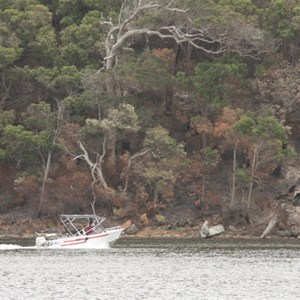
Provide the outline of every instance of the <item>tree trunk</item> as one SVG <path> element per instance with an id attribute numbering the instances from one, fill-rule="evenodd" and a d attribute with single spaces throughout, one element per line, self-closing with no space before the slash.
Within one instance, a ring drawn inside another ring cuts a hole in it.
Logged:
<path id="1" fill-rule="evenodd" d="M 100 158 L 99 162 L 93 163 L 90 159 L 88 154 L 82 143 L 79 140 L 79 146 L 83 152 L 84 154 L 74 158 L 75 159 L 79 158 L 83 158 L 87 163 L 90 167 L 91 171 L 91 174 L 94 180 L 93 184 L 98 181 L 104 188 L 104 189 L 108 189 L 108 186 L 104 178 L 101 166 L 102 158 L 103 157 Z M 104 156 L 106 154 L 104 153 L 102 156 Z M 95 176 L 96 173 L 96 178 Z"/>
<path id="2" fill-rule="evenodd" d="M 202 189 L 201 194 L 202 202 L 204 199 L 205 194 L 206 182 L 206 177 L 207 176 L 203 175 L 202 182 Z"/>
<path id="3" fill-rule="evenodd" d="M 40 199 L 37 215 L 38 217 L 38 219 L 41 215 L 42 206 L 45 200 L 46 196 L 46 190 L 48 177 L 51 163 L 52 155 L 52 151 L 51 149 L 48 153 L 47 157 L 47 161 L 46 165 L 44 169 L 44 173 L 42 185 Z"/>
<path id="4" fill-rule="evenodd" d="M 125 182 L 124 187 L 122 193 L 122 198 L 124 195 L 124 193 L 126 193 L 128 186 L 130 170 L 132 162 L 134 159 L 140 156 L 142 156 L 149 152 L 151 150 L 149 149 L 145 149 L 147 150 L 137 153 L 130 158 L 129 158 L 128 162 L 127 167 L 125 178 Z"/>
<path id="5" fill-rule="evenodd" d="M 262 234 L 261 237 L 263 239 L 273 230 L 278 221 L 278 216 L 277 214 L 273 216 L 268 224 L 268 225 Z"/>
<path id="6" fill-rule="evenodd" d="M 236 173 L 237 167 L 236 158 L 236 154 L 237 150 L 238 142 L 235 142 L 234 146 L 233 157 L 233 163 L 232 184 L 231 199 L 230 204 L 230 208 L 233 208 L 235 200 L 236 182 Z"/>
<path id="7" fill-rule="evenodd" d="M 257 166 L 258 162 L 259 154 L 259 150 L 260 146 L 258 145 L 256 145 L 253 154 L 251 169 L 251 174 L 250 179 L 249 190 L 247 204 L 247 214 L 248 214 L 250 207 L 252 196 L 252 192 L 254 183 L 254 179 Z"/>
<path id="8" fill-rule="evenodd" d="M 110 180 L 111 180 L 114 182 L 116 178 L 116 129 L 112 129 L 108 134 L 107 147 L 107 159 L 105 165 L 107 171 L 109 175 Z"/>
<path id="9" fill-rule="evenodd" d="M 40 201 L 37 213 L 38 218 L 39 217 L 41 216 L 42 206 L 45 200 L 46 196 L 46 192 L 48 177 L 49 174 L 52 157 L 53 151 L 53 147 L 55 146 L 56 142 L 57 139 L 61 130 L 62 125 L 61 123 L 61 119 L 63 111 L 63 107 L 62 103 L 57 100 L 57 109 L 58 107 L 57 116 L 57 125 L 54 134 L 52 142 L 52 145 L 49 151 L 48 151 L 46 164 L 44 166 L 44 173 L 40 198 Z M 40 153 L 41 158 L 44 164 L 44 161 L 42 153 Z"/>

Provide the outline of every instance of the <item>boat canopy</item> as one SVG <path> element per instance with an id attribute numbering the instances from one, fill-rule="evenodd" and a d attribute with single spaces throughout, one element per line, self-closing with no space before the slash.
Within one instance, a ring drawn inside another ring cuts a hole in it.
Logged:
<path id="1" fill-rule="evenodd" d="M 66 214 L 63 214 L 59 216 L 62 219 L 68 219 L 74 221 L 72 220 L 79 219 L 94 219 L 102 222 L 106 219 L 103 217 L 101 217 L 94 214 L 81 214 L 83 215 L 78 214 L 74 214 L 70 215 Z"/>
<path id="2" fill-rule="evenodd" d="M 94 220 L 95 222 L 94 227 L 95 231 L 97 229 L 105 230 L 104 229 L 101 224 L 105 219 L 104 217 L 101 217 L 94 214 L 82 214 L 84 215 L 75 214 L 71 215 L 64 214 L 60 215 L 59 214 L 60 219 L 62 222 L 68 233 L 72 236 L 76 236 L 85 235 L 85 230 L 89 227 L 89 223 L 84 226 L 82 226 L 82 222 L 85 222 L 85 220 Z"/>

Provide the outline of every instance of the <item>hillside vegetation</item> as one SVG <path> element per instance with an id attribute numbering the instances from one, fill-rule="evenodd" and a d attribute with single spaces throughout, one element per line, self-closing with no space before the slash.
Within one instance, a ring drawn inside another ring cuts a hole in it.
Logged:
<path id="1" fill-rule="evenodd" d="M 91 212 L 91 203 L 98 213 L 123 221 L 130 219 L 139 225 L 194 226 L 209 218 L 212 223 L 222 222 L 226 225 L 247 226 L 264 223 L 274 213 L 280 213 L 279 228 L 286 229 L 290 224 L 282 203 L 298 205 L 292 197 L 297 187 L 298 174 L 297 170 L 299 146 L 300 113 L 300 1 L 270 0 L 177 0 L 171 1 L 121 0 L 0 0 L 0 211 L 4 224 L 11 222 L 10 216 L 17 218 L 50 218 L 62 213 L 74 213 Z"/>

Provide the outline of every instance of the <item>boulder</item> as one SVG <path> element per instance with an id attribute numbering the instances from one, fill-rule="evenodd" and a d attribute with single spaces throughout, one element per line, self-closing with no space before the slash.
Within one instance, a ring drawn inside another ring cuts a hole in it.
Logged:
<path id="1" fill-rule="evenodd" d="M 206 238 L 215 236 L 220 234 L 224 232 L 225 230 L 224 226 L 221 224 L 216 225 L 211 227 L 208 226 L 208 221 L 205 221 L 200 230 L 200 235 L 202 238 Z"/>
<path id="2" fill-rule="evenodd" d="M 134 224 L 133 224 L 125 230 L 126 233 L 130 235 L 136 234 L 139 230 L 138 227 Z"/>
<path id="3" fill-rule="evenodd" d="M 132 221 L 131 220 L 127 220 L 126 222 L 121 225 L 121 227 L 125 230 L 126 230 L 132 225 Z"/>

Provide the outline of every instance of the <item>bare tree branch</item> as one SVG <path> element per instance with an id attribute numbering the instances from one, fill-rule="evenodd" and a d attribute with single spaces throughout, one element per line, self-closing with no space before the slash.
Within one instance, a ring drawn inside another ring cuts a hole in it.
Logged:
<path id="1" fill-rule="evenodd" d="M 111 21 L 106 22 L 110 27 L 105 43 L 106 54 L 104 59 L 105 69 L 109 71 L 118 61 L 118 57 L 129 39 L 139 36 L 156 36 L 162 39 L 170 39 L 179 45 L 188 44 L 194 48 L 210 54 L 218 54 L 226 52 L 235 52 L 242 56 L 247 56 L 255 58 L 262 53 L 270 51 L 275 51 L 279 45 L 278 41 L 270 39 L 269 43 L 259 30 L 248 24 L 241 24 L 237 21 L 232 22 L 232 26 L 223 32 L 216 28 L 210 28 L 207 25 L 200 28 L 195 27 L 188 14 L 189 10 L 180 8 L 174 5 L 174 1 L 172 0 L 167 4 L 160 4 L 159 1 L 148 1 L 138 0 L 132 8 L 132 1 L 124 1 L 119 13 L 118 24 L 114 26 Z M 172 26 L 161 26 L 155 29 L 145 27 L 141 28 L 135 28 L 134 23 L 137 19 L 145 13 L 150 12 L 158 13 L 163 12 L 173 12 L 183 16 L 185 21 Z"/>
<path id="2" fill-rule="evenodd" d="M 80 155 L 75 157 L 74 160 L 78 159 L 79 158 L 85 160 L 86 162 L 89 166 L 91 170 L 91 174 L 93 179 L 92 187 L 96 182 L 100 182 L 100 183 L 106 190 L 108 187 L 103 174 L 101 164 L 102 166 L 103 159 L 105 155 L 106 143 L 106 138 L 105 138 L 102 145 L 103 147 L 103 151 L 102 155 L 97 157 L 96 162 L 92 162 L 87 151 L 80 140 L 78 144 L 83 153 L 83 154 Z"/>
<path id="3" fill-rule="evenodd" d="M 146 149 L 146 150 L 139 152 L 135 154 L 131 157 L 130 158 L 128 161 L 126 172 L 125 179 L 125 183 L 122 193 L 122 198 L 124 194 L 127 191 L 129 178 L 129 173 L 132 162 L 132 161 L 138 157 L 143 156 L 149 152 L 150 150 L 151 149 Z"/>

